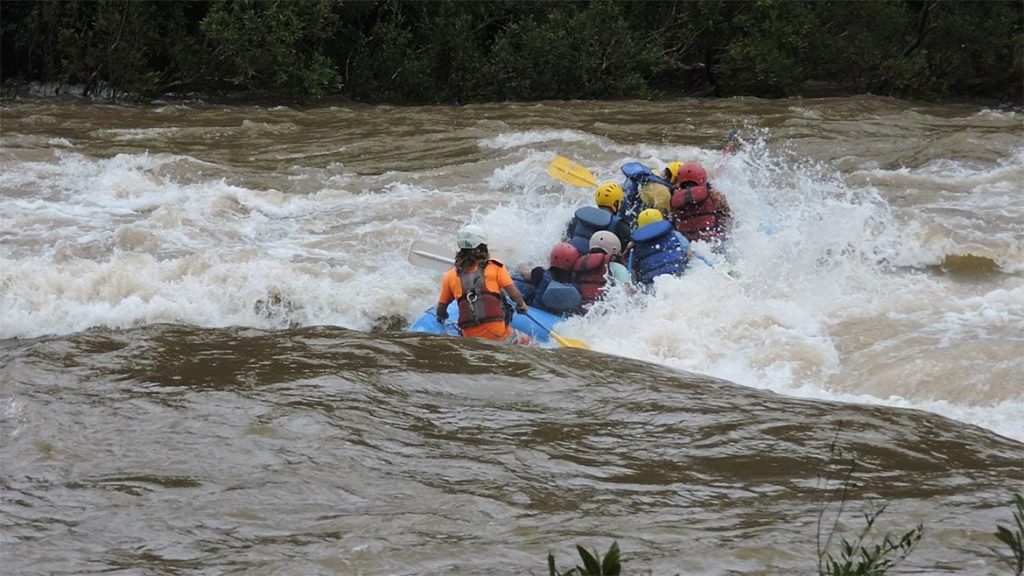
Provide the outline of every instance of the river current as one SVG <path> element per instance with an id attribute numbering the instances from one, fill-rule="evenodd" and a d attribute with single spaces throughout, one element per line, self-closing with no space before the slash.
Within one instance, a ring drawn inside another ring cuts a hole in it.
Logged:
<path id="1" fill-rule="evenodd" d="M 1024 128 L 1020 112 L 864 97 L 808 100 L 713 100 L 513 103 L 451 107 L 332 106 L 301 108 L 174 103 L 128 106 L 48 99 L 5 101 L 0 116 L 0 563 L 9 574 L 439 574 L 545 574 L 549 550 L 563 571 L 576 563 L 575 544 L 603 551 L 618 540 L 628 574 L 817 574 L 819 547 L 838 516 L 837 534 L 853 537 L 872 503 L 888 505 L 876 525 L 899 535 L 922 523 L 925 536 L 899 569 L 918 574 L 1009 574 L 1006 547 L 991 536 L 998 524 L 1012 525 L 1011 494 L 1024 491 Z M 457 227 L 473 222 L 487 229 L 494 253 L 509 265 L 542 263 L 576 208 L 592 202 L 592 192 L 548 177 L 547 165 L 557 154 L 579 161 L 601 180 L 620 180 L 623 162 L 702 161 L 730 202 L 737 223 L 727 258 L 695 245 L 715 261 L 715 269 L 695 263 L 683 277 L 659 279 L 654 295 L 632 297 L 617 291 L 587 316 L 559 324 L 559 334 L 588 342 L 594 350 L 512 347 L 405 331 L 438 297 L 440 274 L 408 264 L 407 251 L 415 239 L 451 245 Z M 726 135 L 735 128 L 742 145 L 725 156 Z M 856 460 L 844 494 L 842 476 Z"/>

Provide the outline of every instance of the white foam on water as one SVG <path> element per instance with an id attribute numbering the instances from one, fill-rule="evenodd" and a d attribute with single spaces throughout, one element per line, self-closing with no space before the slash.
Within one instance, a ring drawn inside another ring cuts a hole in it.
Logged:
<path id="1" fill-rule="evenodd" d="M 739 281 L 729 279 L 696 261 L 684 278 L 659 278 L 656 294 L 640 302 L 618 302 L 606 313 L 568 322 L 560 333 L 589 341 L 598 350 L 717 376 L 746 385 L 798 396 L 923 409 L 992 429 L 1011 438 L 1024 439 L 1024 385 L 1020 350 L 1024 348 L 1024 289 L 1019 278 L 1005 278 L 1006 287 L 966 298 L 950 281 L 921 273 L 921 267 L 938 263 L 946 254 L 986 254 L 968 240 L 927 236 L 933 221 L 906 222 L 870 182 L 853 184 L 816 166 L 793 167 L 754 148 L 752 152 L 740 153 L 723 167 L 716 181 L 729 197 L 737 221 L 730 261 L 719 260 L 720 267 L 740 272 Z M 960 178 L 991 189 L 978 192 L 984 202 L 965 202 L 974 210 L 983 210 L 995 190 L 1013 187 L 1002 178 L 1015 178 L 1017 168 L 996 167 L 994 176 L 958 163 L 947 163 L 945 180 Z M 993 258 L 1010 274 L 1020 267 L 1020 251 L 1010 245 Z M 1012 214 L 1008 228 L 1020 239 L 1022 218 Z M 987 251 L 1001 251 L 997 238 L 986 237 Z M 706 164 L 716 156 L 715 150 L 697 156 Z M 658 151 L 658 158 L 674 157 Z"/>
<path id="2" fill-rule="evenodd" d="M 582 131 L 562 129 L 552 129 L 548 130 L 534 130 L 501 134 L 493 137 L 482 139 L 479 143 L 481 147 L 499 149 L 512 149 L 533 144 L 553 142 L 588 142 L 598 139 L 593 135 Z"/>
<path id="3" fill-rule="evenodd" d="M 699 242 L 694 248 L 715 260 L 715 270 L 696 260 L 683 278 L 660 278 L 653 296 L 631 297 L 619 290 L 586 317 L 568 320 L 558 332 L 591 343 L 596 350 L 710 375 L 789 395 L 928 410 L 1024 441 L 1023 359 L 1024 293 L 1020 244 L 1024 217 L 1019 199 L 1020 151 L 996 167 L 938 159 L 918 169 L 867 168 L 845 176 L 768 150 L 763 134 L 729 157 L 715 175 L 715 184 L 728 195 L 736 222 L 728 259 Z M 674 159 L 697 159 L 710 168 L 722 157 L 722 150 L 650 144 L 624 145 L 573 130 L 526 130 L 484 139 L 480 146 L 506 152 L 501 164 L 474 182 L 442 187 L 416 172 L 365 177 L 339 169 L 297 171 L 297 178 L 320 178 L 320 184 L 303 183 L 306 194 L 251 188 L 180 167 L 206 167 L 200 160 L 168 154 L 124 154 L 98 159 L 61 148 L 50 160 L 14 163 L 1 174 L 0 230 L 0 338 L 66 334 L 101 325 L 118 328 L 161 322 L 269 328 L 327 323 L 367 331 L 389 317 L 416 318 L 437 301 L 439 273 L 408 265 L 405 254 L 413 239 L 451 244 L 455 229 L 471 221 L 487 228 L 495 254 L 511 266 L 543 264 L 576 208 L 593 202 L 593 189 L 565 186 L 546 175 L 551 142 L 576 142 L 596 151 L 589 167 L 599 180 L 621 180 L 620 164 L 637 160 L 657 168 Z M 923 270 L 953 253 L 989 256 L 1003 270 L 997 284 L 979 291 Z M 959 193 L 921 201 L 919 213 L 902 209 L 890 189 L 901 187 L 934 191 L 944 181 Z M 956 234 L 942 233 L 945 227 L 963 228 Z M 954 205 L 974 217 L 949 212 Z M 254 122 L 248 130 L 268 129 Z"/>

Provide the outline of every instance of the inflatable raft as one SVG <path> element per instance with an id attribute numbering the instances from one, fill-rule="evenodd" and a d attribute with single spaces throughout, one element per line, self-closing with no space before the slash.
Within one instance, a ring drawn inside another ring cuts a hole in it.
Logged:
<path id="1" fill-rule="evenodd" d="M 551 341 L 550 332 L 556 324 L 565 318 L 537 308 L 529 307 L 529 316 L 517 313 L 513 314 L 512 326 L 518 330 L 529 335 L 537 341 L 543 343 Z M 457 325 L 459 315 L 458 304 L 453 301 L 448 308 L 449 317 L 443 325 L 435 316 L 435 308 L 431 307 L 409 327 L 408 331 L 451 335 L 456 336 L 460 335 Z"/>

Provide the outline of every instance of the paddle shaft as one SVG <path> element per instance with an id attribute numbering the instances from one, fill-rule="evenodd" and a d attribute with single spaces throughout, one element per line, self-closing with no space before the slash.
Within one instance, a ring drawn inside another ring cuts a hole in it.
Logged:
<path id="1" fill-rule="evenodd" d="M 527 312 L 524 315 L 547 332 L 554 339 L 563 347 L 573 347 L 586 349 L 590 349 L 589 345 L 579 340 L 570 340 L 562 337 L 539 321 Z"/>
<path id="2" fill-rule="evenodd" d="M 712 173 L 716 172 L 721 167 L 731 154 L 734 148 L 734 144 L 739 138 L 736 130 L 732 130 L 728 135 L 727 144 L 722 157 L 716 163 L 712 171 Z"/>

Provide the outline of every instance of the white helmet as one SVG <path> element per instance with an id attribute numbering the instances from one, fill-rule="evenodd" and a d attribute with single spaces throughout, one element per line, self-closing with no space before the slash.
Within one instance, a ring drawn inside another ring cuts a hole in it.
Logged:
<path id="1" fill-rule="evenodd" d="M 487 242 L 485 234 L 482 228 L 476 225 L 468 225 L 458 230 L 456 238 L 456 242 L 459 249 L 472 249 L 482 244 L 486 244 Z"/>
<path id="2" fill-rule="evenodd" d="M 591 250 L 598 248 L 603 250 L 607 253 L 614 256 L 621 253 L 621 243 L 618 237 L 613 232 L 603 230 L 594 233 L 591 237 L 589 246 Z"/>

